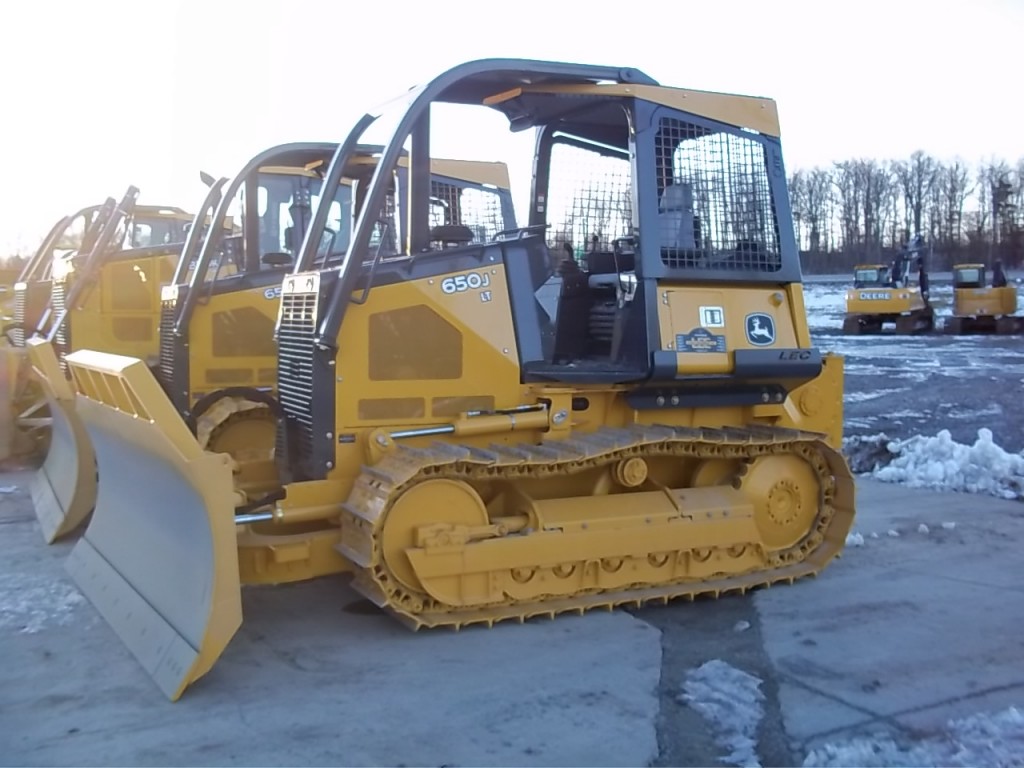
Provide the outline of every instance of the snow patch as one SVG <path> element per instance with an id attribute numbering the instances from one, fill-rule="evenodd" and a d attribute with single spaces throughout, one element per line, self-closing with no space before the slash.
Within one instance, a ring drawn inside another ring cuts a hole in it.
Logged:
<path id="1" fill-rule="evenodd" d="M 955 408 L 943 409 L 949 418 L 961 420 L 974 420 L 980 417 L 1001 416 L 1003 412 L 1002 407 L 997 403 L 993 403 L 979 410 L 967 410 L 962 408 Z"/>
<path id="2" fill-rule="evenodd" d="M 869 391 L 844 393 L 843 399 L 845 403 L 857 403 L 875 399 L 889 395 L 908 391 L 909 388 L 902 388 L 880 389 Z"/>
<path id="3" fill-rule="evenodd" d="M 10 494 L 14 493 L 18 490 L 18 486 L 2 486 L 0 489 L 0 494 Z"/>
<path id="4" fill-rule="evenodd" d="M 84 603 L 85 599 L 74 586 L 64 581 L 48 581 L 39 576 L 6 573 L 0 576 L 0 628 L 12 628 L 22 633 L 35 634 L 51 625 L 65 625 L 71 621 L 76 607 Z"/>
<path id="5" fill-rule="evenodd" d="M 918 532 L 924 534 L 928 534 L 930 531 L 929 527 L 926 524 L 922 523 L 918 527 Z"/>
<path id="6" fill-rule="evenodd" d="M 946 530 L 954 530 L 956 526 L 956 522 L 942 522 L 942 528 Z"/>
<path id="7" fill-rule="evenodd" d="M 851 547 L 862 547 L 864 544 L 864 536 L 859 533 L 849 533 L 846 538 L 846 546 Z"/>
<path id="8" fill-rule="evenodd" d="M 687 673 L 679 700 L 697 710 L 716 731 L 716 743 L 730 752 L 721 758 L 721 762 L 747 768 L 762 768 L 756 750 L 756 735 L 759 724 L 764 715 L 764 694 L 760 691 L 761 679 L 736 668 L 721 660 L 713 659 Z"/>
<path id="9" fill-rule="evenodd" d="M 812 750 L 802 764 L 823 768 L 858 766 L 865 768 L 887 768 L 891 766 L 986 766 L 990 768 L 1009 768 L 1022 765 L 1024 750 L 1024 714 L 1014 706 L 995 714 L 979 713 L 966 718 L 949 721 L 946 734 L 914 744 L 899 744 L 894 739 L 860 737 L 843 742 L 830 743 Z"/>

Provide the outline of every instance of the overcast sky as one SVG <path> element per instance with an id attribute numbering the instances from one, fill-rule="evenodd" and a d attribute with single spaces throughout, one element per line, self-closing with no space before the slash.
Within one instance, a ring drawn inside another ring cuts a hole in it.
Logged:
<path id="1" fill-rule="evenodd" d="M 994 155 L 1014 162 L 1024 154 L 1024 97 L 1020 96 L 1024 0 L 865 0 L 838 2 L 732 0 L 700 3 L 677 0 L 579 1 L 560 0 L 361 2 L 350 0 L 64 0 L 36 0 L 4 6 L 0 35 L 0 88 L 3 102 L 0 255 L 34 247 L 51 224 L 64 213 L 121 193 L 129 183 L 141 187 L 141 202 L 174 204 L 193 210 L 204 196 L 197 171 L 232 176 L 251 155 L 276 142 L 343 139 L 353 121 L 369 108 L 461 61 L 497 55 L 637 67 L 666 85 L 769 96 L 778 100 L 787 171 L 854 157 L 901 158 L 920 148 L 947 160 L 959 156 L 973 163 Z M 509 162 L 519 215 L 529 190 L 530 138 L 505 139 L 502 124 L 485 118 L 435 139 L 434 155 Z"/>

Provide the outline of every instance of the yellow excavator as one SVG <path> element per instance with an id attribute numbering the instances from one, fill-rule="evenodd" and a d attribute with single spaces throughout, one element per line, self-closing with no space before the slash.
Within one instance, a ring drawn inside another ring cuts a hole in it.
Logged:
<path id="1" fill-rule="evenodd" d="M 842 455 L 842 358 L 814 348 L 808 331 L 775 103 L 769 99 L 666 87 L 633 68 L 494 58 L 458 65 L 408 94 L 370 182 L 343 255 L 318 263 L 330 209 L 321 199 L 282 289 L 277 324 L 277 477 L 273 488 L 247 488 L 232 456 L 204 450 L 143 360 L 87 350 L 68 355 L 81 417 L 95 446 L 101 480 L 95 511 L 66 565 L 74 580 L 166 695 L 173 700 L 211 668 L 242 622 L 241 584 L 262 580 L 261 564 L 280 582 L 349 570 L 354 588 L 409 627 L 456 627 L 742 591 L 818 573 L 841 551 L 854 517 L 854 480 Z M 430 128 L 449 103 L 505 115 L 512 130 L 535 129 L 536 141 L 528 224 L 475 241 L 468 226 L 431 227 Z M 378 219 L 408 141 L 407 225 L 400 253 L 388 255 L 372 245 Z M 339 183 L 374 115 L 359 119 L 325 171 L 325 188 Z M 553 326 L 538 297 L 555 264 L 561 283 Z M 264 551 L 240 557 L 240 541 L 252 550 L 261 539 Z"/>
<path id="2" fill-rule="evenodd" d="M 292 143 L 271 147 L 252 158 L 232 180 L 209 181 L 210 189 L 200 209 L 169 284 L 162 288 L 158 379 L 204 450 L 232 455 L 248 485 L 276 483 L 273 455 L 277 409 L 273 394 L 276 375 L 275 327 L 281 283 L 311 217 L 311 205 L 319 199 L 324 169 L 337 149 L 337 143 Z M 40 526 L 48 543 L 77 528 L 92 510 L 96 499 L 95 459 L 89 439 L 74 410 L 74 398 L 59 369 L 58 349 L 41 339 L 29 341 L 36 374 L 50 385 L 50 408 L 62 439 L 54 443 L 30 485 Z M 477 240 L 515 224 L 505 164 L 432 159 L 432 212 L 440 222 L 474 226 Z M 353 217 L 383 147 L 364 146 L 359 149 L 334 194 L 322 255 L 329 259 L 347 244 Z M 394 190 L 381 212 L 378 248 L 395 254 L 398 241 Z M 403 167 L 394 179 L 398 190 L 404 189 L 406 174 Z"/>
<path id="3" fill-rule="evenodd" d="M 846 293 L 846 312 L 842 328 L 844 334 L 875 334 L 891 331 L 899 335 L 931 332 L 935 327 L 935 314 L 930 302 L 928 276 L 924 266 L 923 246 L 919 236 L 915 238 L 889 267 L 883 264 L 862 264 L 854 267 L 854 286 Z M 912 274 L 911 265 L 916 262 L 918 266 L 916 274 Z"/>
<path id="4" fill-rule="evenodd" d="M 1024 316 L 1016 315 L 1018 303 L 1017 288 L 1008 282 L 1000 261 L 994 265 L 991 286 L 987 282 L 986 265 L 977 262 L 953 265 L 954 304 L 952 314 L 944 319 L 943 332 L 954 335 L 987 334 L 1010 335 L 1024 333 Z"/>
<path id="5" fill-rule="evenodd" d="M 57 222 L 24 268 L 14 286 L 13 316 L 0 343 L 0 379 L 7 385 L 0 405 L 5 415 L 0 432 L 0 460 L 15 456 L 32 456 L 45 451 L 53 436 L 43 388 L 31 372 L 26 340 L 48 336 L 61 352 L 69 350 L 73 337 L 75 345 L 140 356 L 152 356 L 156 349 L 159 279 L 170 277 L 191 214 L 172 206 L 137 206 L 138 189 L 130 187 L 119 203 L 110 197 L 103 205 L 87 207 Z"/>

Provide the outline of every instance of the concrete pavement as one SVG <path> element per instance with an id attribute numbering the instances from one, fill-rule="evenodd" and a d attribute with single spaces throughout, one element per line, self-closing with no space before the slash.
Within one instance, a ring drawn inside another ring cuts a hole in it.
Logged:
<path id="1" fill-rule="evenodd" d="M 1019 544 L 1024 536 L 1024 505 L 984 497 L 939 494 L 863 480 L 858 483 L 858 522 L 866 545 L 849 549 L 817 579 L 737 597 L 480 629 L 412 633 L 356 597 L 340 578 L 244 592 L 245 623 L 215 668 L 174 704 L 166 700 L 66 576 L 62 567 L 71 543 L 44 546 L 25 490 L 0 495 L 0 648 L 0 763 L 7 765 L 672 765 L 713 765 L 722 753 L 701 718 L 677 699 L 684 671 L 717 657 L 762 678 L 767 701 L 758 737 L 762 765 L 799 764 L 809 746 L 881 729 L 908 739 L 937 728 L 951 717 L 1024 702 L 1024 589 L 1019 584 Z M 0 486 L 26 485 L 27 473 L 0 475 Z M 751 629 L 733 631 L 744 620 Z"/>

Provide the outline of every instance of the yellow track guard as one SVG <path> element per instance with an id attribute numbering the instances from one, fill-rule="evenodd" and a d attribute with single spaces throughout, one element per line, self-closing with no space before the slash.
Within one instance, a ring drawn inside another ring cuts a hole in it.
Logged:
<path id="1" fill-rule="evenodd" d="M 235 497 L 229 456 L 203 452 L 143 360 L 84 349 L 66 356 L 68 367 L 78 392 L 77 410 L 94 446 L 100 479 L 96 504 L 90 523 L 69 557 L 67 568 L 77 584 L 166 695 L 175 701 L 189 684 L 208 672 L 242 622 L 239 572 L 234 517 Z"/>
<path id="2" fill-rule="evenodd" d="M 49 449 L 42 465 L 34 474 L 30 483 L 30 490 L 38 520 L 47 543 L 51 543 L 77 528 L 87 517 L 95 505 L 97 487 L 95 457 L 90 439 L 75 410 L 75 394 L 61 369 L 53 344 L 39 337 L 26 340 L 26 344 L 33 371 L 45 394 L 51 417 L 51 435 Z"/>

